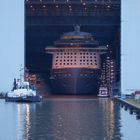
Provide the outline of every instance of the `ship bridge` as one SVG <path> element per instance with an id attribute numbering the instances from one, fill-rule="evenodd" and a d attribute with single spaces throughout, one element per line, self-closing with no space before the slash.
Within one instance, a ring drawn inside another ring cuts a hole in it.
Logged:
<path id="1" fill-rule="evenodd" d="M 120 35 L 120 0 L 25 0 L 25 64 L 28 69 L 30 69 L 30 72 L 35 73 L 44 74 L 49 73 L 49 69 L 51 68 L 51 57 L 48 53 L 47 57 L 45 51 L 46 46 L 52 45 L 54 41 L 59 39 L 60 35 L 67 32 L 72 31 L 74 25 L 80 25 L 83 32 L 90 32 L 94 40 L 94 35 L 101 46 L 107 45 L 111 53 L 111 57 L 116 60 L 116 73 L 118 82 L 121 74 L 119 74 L 120 68 L 120 39 L 119 41 Z M 71 37 L 64 34 L 64 38 Z M 77 38 L 77 36 L 74 37 Z"/>
<path id="2" fill-rule="evenodd" d="M 75 31 L 71 32 L 65 33 L 62 35 L 61 39 L 69 39 L 67 40 L 72 39 L 81 39 L 79 40 L 83 39 L 86 40 L 84 39 L 89 40 L 89 39 L 93 40 L 93 37 L 91 33 L 83 32 L 80 31 L 80 27 L 81 26 L 77 25 L 73 28 L 75 28 Z"/>
<path id="3" fill-rule="evenodd" d="M 98 46 L 99 44 L 99 42 L 92 37 L 94 36 L 90 33 L 80 31 L 80 27 L 81 26 L 77 25 L 73 28 L 75 28 L 75 30 L 71 32 L 64 33 L 58 41 L 54 41 L 56 42 L 54 43 L 56 47 L 79 47 L 77 48 L 82 47 L 93 47 L 93 48 Z"/>

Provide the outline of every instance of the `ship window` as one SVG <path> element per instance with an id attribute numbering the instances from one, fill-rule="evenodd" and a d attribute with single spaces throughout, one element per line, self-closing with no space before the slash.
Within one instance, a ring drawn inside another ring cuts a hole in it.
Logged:
<path id="1" fill-rule="evenodd" d="M 76 55 L 78 53 L 73 53 Z"/>
<path id="2" fill-rule="evenodd" d="M 93 65 L 93 63 L 90 64 Z"/>
<path id="3" fill-rule="evenodd" d="M 72 66 L 72 63 L 71 64 Z"/>
<path id="4" fill-rule="evenodd" d="M 76 61 L 75 59 L 74 61 Z"/>
<path id="5" fill-rule="evenodd" d="M 79 54 L 82 55 L 82 53 Z"/>
<path id="6" fill-rule="evenodd" d="M 73 61 L 72 58 L 71 61 Z"/>
<path id="7" fill-rule="evenodd" d="M 56 54 L 59 55 L 59 53 Z"/>
<path id="8" fill-rule="evenodd" d="M 66 64 L 69 65 L 69 63 Z"/>
<path id="9" fill-rule="evenodd" d="M 82 62 L 82 60 L 79 61 Z"/>
<path id="10" fill-rule="evenodd" d="M 66 61 L 65 58 L 64 61 Z"/>
<path id="11" fill-rule="evenodd" d="M 61 59 L 60 61 L 62 61 Z"/>
<path id="12" fill-rule="evenodd" d="M 73 53 L 70 54 L 73 55 Z"/>
<path id="13" fill-rule="evenodd" d="M 82 64 L 85 65 L 85 63 Z"/>
<path id="14" fill-rule="evenodd" d="M 94 64 L 97 65 L 97 63 Z"/>
<path id="15" fill-rule="evenodd" d="M 82 65 L 82 63 L 79 64 Z"/>
<path id="16" fill-rule="evenodd" d="M 58 58 L 58 57 L 59 56 L 55 57 Z"/>
<path id="17" fill-rule="evenodd" d="M 82 57 L 85 58 L 85 56 Z"/>
<path id="18" fill-rule="evenodd" d="M 71 57 L 72 59 L 72 56 Z"/>
<path id="19" fill-rule="evenodd" d="M 67 53 L 68 55 L 70 54 L 68 53 Z"/>
<path id="20" fill-rule="evenodd" d="M 73 64 L 76 65 L 76 63 Z"/>
<path id="21" fill-rule="evenodd" d="M 63 54 L 62 52 L 61 55 Z"/>
<path id="22" fill-rule="evenodd" d="M 68 60 L 67 60 L 68 62 L 70 61 Z"/>
<path id="23" fill-rule="evenodd" d="M 88 55 L 87 58 L 89 58 Z"/>
<path id="24" fill-rule="evenodd" d="M 87 61 L 89 61 L 88 58 Z"/>
<path id="25" fill-rule="evenodd" d="M 89 54 L 87 53 L 86 53 L 87 55 Z"/>
<path id="26" fill-rule="evenodd" d="M 76 58 L 76 57 L 77 56 L 73 57 Z"/>
<path id="27" fill-rule="evenodd" d="M 65 63 L 62 64 L 65 65 Z"/>
<path id="28" fill-rule="evenodd" d="M 59 64 L 62 65 L 62 63 Z"/>
<path id="29" fill-rule="evenodd" d="M 94 61 L 97 62 L 96 58 Z"/>
<path id="30" fill-rule="evenodd" d="M 96 53 L 93 54 L 96 55 Z"/>
<path id="31" fill-rule="evenodd" d="M 92 55 L 92 53 L 89 54 Z"/>
<path id="32" fill-rule="evenodd" d="M 92 58 L 92 56 L 89 57 Z"/>
<path id="33" fill-rule="evenodd" d="M 69 58 L 69 56 L 66 57 Z"/>
<path id="34" fill-rule="evenodd" d="M 57 65 L 57 63 L 54 64 Z"/>
<path id="35" fill-rule="evenodd" d="M 56 63 L 58 60 L 57 58 Z"/>
<path id="36" fill-rule="evenodd" d="M 94 61 L 92 59 L 89 61 Z"/>
<path id="37" fill-rule="evenodd" d="M 84 62 L 86 61 L 84 60 L 83 60 Z"/>
<path id="38" fill-rule="evenodd" d="M 89 63 L 86 64 L 89 65 Z"/>
<path id="39" fill-rule="evenodd" d="M 63 54 L 66 55 L 66 53 Z"/>
<path id="40" fill-rule="evenodd" d="M 93 57 L 96 58 L 96 56 Z"/>

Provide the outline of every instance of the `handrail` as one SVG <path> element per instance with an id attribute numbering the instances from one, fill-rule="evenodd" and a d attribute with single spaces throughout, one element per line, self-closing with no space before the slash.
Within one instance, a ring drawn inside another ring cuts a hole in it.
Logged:
<path id="1" fill-rule="evenodd" d="M 120 0 L 110 0 L 112 1 L 100 0 L 97 1 L 93 0 L 83 0 L 85 1 L 77 0 L 67 0 L 69 1 L 65 0 L 30 0 L 26 1 L 26 3 L 39 4 L 43 3 L 44 4 L 80 4 L 78 3 L 83 4 L 89 5 L 90 4 L 95 4 L 99 5 L 102 4 L 100 5 L 104 4 L 119 5 L 120 4 Z"/>

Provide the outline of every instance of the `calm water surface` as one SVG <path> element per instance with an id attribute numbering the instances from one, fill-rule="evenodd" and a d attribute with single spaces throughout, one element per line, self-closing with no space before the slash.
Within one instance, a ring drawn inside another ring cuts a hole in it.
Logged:
<path id="1" fill-rule="evenodd" d="M 5 102 L 4 100 L 0 100 L 0 140 L 140 140 L 140 120 L 136 120 L 136 115 L 130 115 L 128 111 L 125 111 L 117 105 L 112 101 L 108 99 L 87 99 L 65 98 L 54 98 L 40 103 L 15 103 Z"/>

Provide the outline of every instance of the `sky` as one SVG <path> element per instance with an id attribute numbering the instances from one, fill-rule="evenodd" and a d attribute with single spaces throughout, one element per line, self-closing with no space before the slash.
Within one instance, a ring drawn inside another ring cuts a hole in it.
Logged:
<path id="1" fill-rule="evenodd" d="M 122 59 L 121 63 L 122 81 L 122 93 L 132 93 L 133 90 L 140 90 L 140 9 L 139 4 L 140 6 L 140 0 L 122 0 L 122 13 L 121 32 L 121 54 Z"/>
<path id="2" fill-rule="evenodd" d="M 17 78 L 19 78 L 19 70 L 22 63 L 23 66 L 24 62 L 24 0 L 4 0 L 0 2 L 1 3 L 0 6 L 0 91 L 7 91 L 11 90 L 13 82 L 14 77 Z"/>
<path id="3" fill-rule="evenodd" d="M 7 91 L 11 90 L 14 77 L 15 78 L 19 78 L 19 70 L 21 65 L 24 65 L 24 0 L 2 0 L 0 6 L 0 60 L 0 91 Z M 122 93 L 127 92 L 132 92 L 132 89 L 140 89 L 140 54 L 139 56 L 140 48 L 140 34 L 139 36 L 140 30 L 140 9 L 139 11 L 140 0 L 122 0 L 121 17 L 121 54 L 122 60 L 121 65 L 122 89 Z"/>

